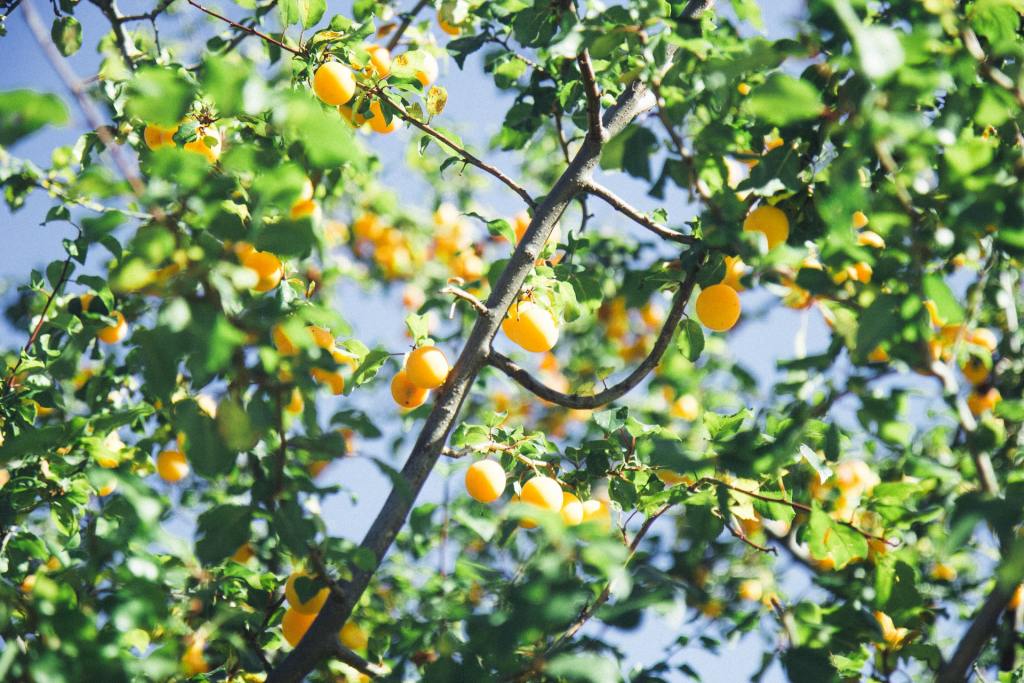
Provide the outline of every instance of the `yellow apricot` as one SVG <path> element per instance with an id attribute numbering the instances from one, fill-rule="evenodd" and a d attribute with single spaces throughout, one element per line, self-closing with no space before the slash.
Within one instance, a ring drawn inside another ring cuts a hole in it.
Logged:
<path id="1" fill-rule="evenodd" d="M 444 33 L 453 36 L 457 36 L 461 34 L 461 27 L 448 23 L 439 12 L 437 16 L 437 21 L 440 28 Z"/>
<path id="2" fill-rule="evenodd" d="M 668 469 L 660 469 L 655 471 L 655 474 L 662 483 L 669 487 L 681 484 L 688 486 L 694 484 L 694 479 L 691 475 L 681 474 Z"/>
<path id="3" fill-rule="evenodd" d="M 670 414 L 674 417 L 688 421 L 696 419 L 699 414 L 700 408 L 698 400 L 692 394 L 684 394 L 673 402 L 670 409 Z"/>
<path id="4" fill-rule="evenodd" d="M 424 87 L 428 87 L 438 78 L 439 68 L 436 59 L 429 53 L 423 53 L 422 66 L 415 72 L 415 76 Z"/>
<path id="5" fill-rule="evenodd" d="M 870 352 L 867 358 L 868 362 L 879 363 L 887 362 L 891 359 L 888 353 L 883 347 L 879 346 Z"/>
<path id="6" fill-rule="evenodd" d="M 304 409 L 304 400 L 301 392 L 298 387 L 294 387 L 291 394 L 289 402 L 285 407 L 285 410 L 289 413 L 295 415 L 302 413 Z"/>
<path id="7" fill-rule="evenodd" d="M 748 601 L 756 602 L 761 600 L 763 593 L 763 587 L 760 581 L 753 579 L 748 579 L 741 582 L 738 588 L 738 594 L 741 599 Z"/>
<path id="8" fill-rule="evenodd" d="M 506 473 L 498 462 L 488 459 L 484 459 L 473 463 L 468 469 L 465 476 L 465 486 L 468 494 L 477 501 L 484 503 L 490 503 L 500 498 L 506 485 Z"/>
<path id="9" fill-rule="evenodd" d="M 406 375 L 410 382 L 423 389 L 434 389 L 443 385 L 450 371 L 450 366 L 443 352 L 435 346 L 424 346 L 416 349 L 409 355 L 405 367 Z"/>
<path id="10" fill-rule="evenodd" d="M 318 222 L 321 215 L 320 205 L 314 199 L 298 200 L 290 209 L 289 216 L 291 220 L 300 220 L 304 218 L 310 218 L 314 223 Z"/>
<path id="11" fill-rule="evenodd" d="M 538 475 L 531 478 L 523 485 L 520 496 L 520 502 L 553 512 L 560 512 L 563 504 L 563 492 L 558 482 L 554 478 Z"/>
<path id="12" fill-rule="evenodd" d="M 735 290 L 727 285 L 717 284 L 703 289 L 696 300 L 696 309 L 697 317 L 703 325 L 715 331 L 726 331 L 732 328 L 740 318 L 741 306 L 739 297 Z"/>
<path id="13" fill-rule="evenodd" d="M 881 628 L 884 642 L 887 647 L 893 649 L 899 649 L 904 643 L 904 641 L 909 633 L 909 630 L 903 627 L 896 628 L 890 616 L 880 611 L 875 611 L 874 614 L 876 620 Z"/>
<path id="14" fill-rule="evenodd" d="M 285 591 L 285 597 L 291 609 L 304 614 L 316 614 L 327 600 L 329 593 L 329 589 L 325 587 L 319 590 L 311 597 L 307 601 L 303 602 L 295 588 L 296 581 L 300 578 L 313 578 L 312 575 L 304 571 L 297 571 L 290 574 L 286 582 Z"/>
<path id="15" fill-rule="evenodd" d="M 123 315 L 120 311 L 116 311 L 111 314 L 117 322 L 113 325 L 102 328 L 96 333 L 100 341 L 109 344 L 117 343 L 124 339 L 127 333 L 127 324 Z"/>
<path id="16" fill-rule="evenodd" d="M 528 351 L 537 353 L 549 351 L 556 344 L 559 334 L 557 323 L 553 314 L 547 309 L 531 301 L 521 301 L 514 304 L 509 308 L 508 316 L 502 323 L 502 329 L 511 341 Z"/>
<path id="17" fill-rule="evenodd" d="M 356 624 L 350 621 L 345 623 L 339 633 L 339 639 L 343 646 L 352 650 L 361 650 L 367 647 L 369 639 L 365 631 Z"/>
<path id="18" fill-rule="evenodd" d="M 867 262 L 859 262 L 853 265 L 854 272 L 856 276 L 856 280 L 864 284 L 870 283 L 873 275 L 873 269 Z"/>
<path id="19" fill-rule="evenodd" d="M 389 124 L 384 115 L 380 101 L 375 100 L 371 102 L 369 107 L 372 115 L 368 122 L 372 130 L 380 134 L 389 134 L 398 128 L 400 124 L 400 120 L 397 116 L 393 116 Z"/>
<path id="20" fill-rule="evenodd" d="M 998 345 L 998 341 L 994 333 L 989 328 L 979 328 L 969 332 L 964 336 L 967 342 L 984 348 L 991 353 L 995 351 Z"/>
<path id="21" fill-rule="evenodd" d="M 220 133 L 214 128 L 209 128 L 199 127 L 196 132 L 196 138 L 184 144 L 183 148 L 190 152 L 200 154 L 210 163 L 214 163 L 220 158 L 222 147 L 222 141 Z"/>
<path id="22" fill-rule="evenodd" d="M 158 475 L 168 483 L 175 483 L 181 480 L 189 474 L 190 470 L 186 457 L 180 450 L 164 450 L 158 454 L 156 463 Z"/>
<path id="23" fill-rule="evenodd" d="M 957 578 L 958 572 L 954 567 L 944 563 L 938 563 L 931 569 L 931 577 L 937 581 L 948 582 L 952 582 Z"/>
<path id="24" fill-rule="evenodd" d="M 333 395 L 337 396 L 344 393 L 345 383 L 344 377 L 339 373 L 316 367 L 311 370 L 311 375 L 318 384 L 325 385 L 330 389 Z"/>
<path id="25" fill-rule="evenodd" d="M 177 133 L 178 126 L 166 127 L 153 124 L 148 124 L 143 131 L 143 135 L 145 143 L 151 150 L 156 150 L 162 147 L 169 146 L 174 146 L 173 136 Z"/>
<path id="26" fill-rule="evenodd" d="M 745 96 L 749 95 L 752 89 L 750 85 L 744 82 L 742 82 L 737 85 L 737 90 L 740 95 Z"/>
<path id="27" fill-rule="evenodd" d="M 365 48 L 369 54 L 370 58 L 370 65 L 377 78 L 387 78 L 390 73 L 391 61 L 390 51 L 386 47 L 379 45 L 367 45 Z"/>
<path id="28" fill-rule="evenodd" d="M 343 105 L 350 101 L 356 92 L 356 81 L 351 69 L 338 62 L 326 62 L 316 70 L 313 80 L 313 91 L 320 100 L 329 105 L 336 106 Z"/>
<path id="29" fill-rule="evenodd" d="M 427 397 L 429 391 L 413 384 L 408 378 L 404 369 L 396 373 L 390 385 L 391 393 L 394 400 L 398 405 L 406 409 L 413 409 L 423 404 Z"/>
<path id="30" fill-rule="evenodd" d="M 460 252 L 452 261 L 451 264 L 452 273 L 456 276 L 470 282 L 480 280 L 483 276 L 485 272 L 485 264 L 482 258 L 474 251 L 470 250 Z"/>
<path id="31" fill-rule="evenodd" d="M 995 387 L 991 387 L 982 394 L 977 388 L 968 395 L 967 404 L 972 414 L 978 416 L 984 413 L 994 410 L 996 406 L 1001 400 L 1001 393 Z"/>
<path id="32" fill-rule="evenodd" d="M 298 354 L 298 348 L 291 340 L 281 325 L 275 325 L 272 329 L 271 335 L 273 344 L 279 353 L 286 356 L 292 356 Z"/>
<path id="33" fill-rule="evenodd" d="M 611 516 L 609 506 L 605 501 L 596 499 L 590 499 L 582 503 L 584 522 L 593 522 L 606 529 L 610 527 L 611 521 Z"/>
<path id="34" fill-rule="evenodd" d="M 536 520 L 526 517 L 521 517 L 518 523 L 519 528 L 532 529 L 537 526 Z M 517 495 L 513 495 L 510 500 L 511 504 L 517 504 L 522 503 L 521 498 Z"/>
<path id="35" fill-rule="evenodd" d="M 925 299 L 923 304 L 929 315 L 930 324 L 934 327 L 940 328 L 944 326 L 945 322 L 943 318 L 940 315 L 936 303 L 930 299 Z M 953 339 L 959 334 L 960 326 L 958 325 L 954 328 Z"/>
<path id="36" fill-rule="evenodd" d="M 258 292 L 266 292 L 275 288 L 280 282 L 283 276 L 283 270 L 281 262 L 276 255 L 269 252 L 252 250 L 242 257 L 241 262 L 243 266 L 255 272 L 259 278 L 253 289 Z"/>
<path id="37" fill-rule="evenodd" d="M 725 256 L 725 262 L 726 272 L 721 283 L 730 287 L 737 292 L 742 292 L 746 288 L 742 285 L 741 280 L 747 269 L 745 264 L 739 256 Z"/>
<path id="38" fill-rule="evenodd" d="M 187 646 L 181 658 L 180 663 L 182 671 L 188 676 L 194 676 L 208 672 L 209 666 L 203 654 L 204 644 L 202 639 L 196 638 Z"/>
<path id="39" fill-rule="evenodd" d="M 885 240 L 877 233 L 870 230 L 864 230 L 858 234 L 857 241 L 859 245 L 877 249 L 885 249 Z"/>
<path id="40" fill-rule="evenodd" d="M 353 110 L 352 106 L 346 105 L 342 105 L 337 108 L 340 115 L 350 123 L 354 127 L 359 128 L 368 121 L 368 118 L 362 114 Z"/>
<path id="41" fill-rule="evenodd" d="M 308 326 L 308 330 L 315 344 L 320 348 L 326 350 L 332 350 L 335 346 L 335 338 L 329 329 L 319 326 Z"/>
<path id="42" fill-rule="evenodd" d="M 1007 606 L 1008 610 L 1016 610 L 1024 600 L 1024 584 L 1018 584 L 1015 589 Z"/>
<path id="43" fill-rule="evenodd" d="M 982 360 L 972 355 L 968 360 L 961 365 L 961 370 L 964 376 L 971 384 L 976 386 L 982 384 L 989 378 L 990 371 Z"/>
<path id="44" fill-rule="evenodd" d="M 292 608 L 288 608 L 282 618 L 281 624 L 282 632 L 287 642 L 294 647 L 299 643 L 317 616 L 315 612 L 308 614 L 300 612 Z"/>
<path id="45" fill-rule="evenodd" d="M 563 492 L 563 497 L 562 506 L 560 511 L 563 522 L 569 526 L 575 526 L 581 524 L 583 520 L 583 508 L 582 503 L 578 497 L 571 493 L 567 492 Z"/>
<path id="46" fill-rule="evenodd" d="M 743 223 L 743 231 L 748 232 L 762 232 L 767 239 L 769 251 L 786 241 L 789 235 L 789 221 L 787 216 L 782 210 L 770 205 L 761 205 L 748 214 Z"/>
<path id="47" fill-rule="evenodd" d="M 244 564 L 256 554 L 252 546 L 248 543 L 244 543 L 231 555 L 230 559 L 235 562 L 240 564 Z"/>
<path id="48" fill-rule="evenodd" d="M 116 490 L 117 486 L 117 480 L 110 480 L 105 484 L 98 489 L 97 490 L 97 495 L 100 497 L 105 497 L 110 495 Z"/>
<path id="49" fill-rule="evenodd" d="M 852 216 L 852 224 L 854 228 L 858 230 L 867 226 L 869 222 L 867 215 L 861 211 L 855 211 Z"/>
<path id="50" fill-rule="evenodd" d="M 517 244 L 520 241 L 528 228 L 531 221 L 531 217 L 528 212 L 524 210 L 516 215 L 512 220 Z"/>

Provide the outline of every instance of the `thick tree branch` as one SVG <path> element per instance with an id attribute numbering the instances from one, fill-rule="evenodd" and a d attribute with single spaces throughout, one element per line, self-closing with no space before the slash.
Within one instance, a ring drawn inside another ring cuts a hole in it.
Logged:
<path id="1" fill-rule="evenodd" d="M 586 139 L 576 156 L 536 209 L 530 224 L 493 288 L 487 303 L 488 313 L 478 317 L 444 386 L 437 392 L 435 401 L 401 473 L 406 485 L 394 487 L 360 546 L 374 557 L 374 569 L 350 566 L 351 579 L 344 584 L 343 596 L 332 593 L 304 637 L 270 675 L 266 683 L 298 683 L 325 658 L 334 655 L 339 632 L 404 524 L 415 500 L 440 456 L 465 400 L 487 356 L 493 339 L 558 220 L 592 175 L 600 159 L 602 145 Z M 638 115 L 653 106 L 653 98 L 642 83 L 634 82 L 628 85 L 616 104 L 605 112 L 603 123 L 610 136 L 614 136 Z"/>
<path id="2" fill-rule="evenodd" d="M 665 239 L 686 244 L 693 244 L 699 241 L 696 237 L 677 232 L 655 221 L 632 206 L 626 201 L 616 195 L 610 190 L 595 182 L 590 182 L 586 188 L 587 192 L 603 200 L 613 208 L 644 228 Z"/>
<path id="3" fill-rule="evenodd" d="M 997 628 L 1000 616 L 1005 612 L 1013 593 L 1013 587 L 1007 588 L 997 584 L 986 600 L 963 636 L 952 656 L 936 677 L 936 683 L 961 683 L 967 680 L 967 673 L 982 651 L 992 638 Z"/>
<path id="4" fill-rule="evenodd" d="M 600 94 L 590 56 L 588 50 L 584 49 L 577 59 L 586 96 L 586 100 L 588 123 L 588 135 L 594 140 L 604 142 L 606 135 L 601 122 L 601 111 Z"/>
<path id="5" fill-rule="evenodd" d="M 679 323 L 692 293 L 696 280 L 696 267 L 687 274 L 676 294 L 670 311 L 650 353 L 629 375 L 619 382 L 595 394 L 590 395 L 568 394 L 552 389 L 504 355 L 492 350 L 487 359 L 488 364 L 497 369 L 543 400 L 573 409 L 593 409 L 617 400 L 637 386 L 657 366 L 668 347 Z"/>

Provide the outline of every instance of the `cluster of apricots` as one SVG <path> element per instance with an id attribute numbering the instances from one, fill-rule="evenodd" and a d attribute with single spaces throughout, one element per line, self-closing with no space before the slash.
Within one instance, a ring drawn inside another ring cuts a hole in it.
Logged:
<path id="1" fill-rule="evenodd" d="M 372 257 L 387 279 L 394 279 L 409 275 L 415 267 L 422 264 L 422 257 L 418 255 L 418 250 L 412 249 L 406 236 L 399 229 L 389 226 L 375 213 L 367 211 L 356 217 L 352 224 L 352 232 L 355 238 L 355 250 L 358 255 L 366 255 L 368 249 L 372 247 Z"/>
<path id="2" fill-rule="evenodd" d="M 217 163 L 222 153 L 223 141 L 220 131 L 213 125 L 200 123 L 196 129 L 194 138 L 183 145 L 184 150 L 199 154 L 205 158 L 210 164 Z M 177 146 L 174 138 L 178 131 L 180 126 L 162 126 L 150 123 L 145 126 L 143 133 L 143 139 L 148 148 L 154 151 L 161 148 Z"/>
<path id="3" fill-rule="evenodd" d="M 109 317 L 114 318 L 114 323 L 100 328 L 96 334 L 98 340 L 106 344 L 112 345 L 120 342 L 127 336 L 128 326 L 124 314 L 116 310 L 109 313 Z M 90 305 L 95 298 L 95 295 L 91 293 L 85 293 L 78 297 L 80 308 L 83 313 L 89 310 Z"/>
<path id="4" fill-rule="evenodd" d="M 316 346 L 329 355 L 336 363 L 353 367 L 356 362 L 356 357 L 339 348 L 332 332 L 323 326 L 308 325 L 305 329 Z M 310 370 L 311 377 L 320 385 L 327 387 L 333 395 L 338 396 L 345 392 L 345 380 L 340 371 L 315 367 Z M 298 355 L 300 351 L 299 345 L 291 338 L 283 325 L 279 324 L 271 329 L 271 340 L 280 355 L 287 357 L 293 357 Z M 304 407 L 301 392 L 294 388 L 290 402 L 285 407 L 286 411 L 293 414 L 301 413 Z M 289 382 L 293 379 L 288 368 L 283 368 L 278 375 L 282 382 Z"/>
<path id="5" fill-rule="evenodd" d="M 608 501 L 596 498 L 582 501 L 575 495 L 563 489 L 560 483 L 554 478 L 542 475 L 535 475 L 522 484 L 519 495 L 513 495 L 510 502 L 531 506 L 543 511 L 559 514 L 566 525 L 575 526 L 585 522 L 595 522 L 607 528 L 612 523 Z M 472 464 L 467 470 L 465 477 L 466 492 L 474 499 L 485 504 L 496 502 L 502 496 L 507 485 L 507 475 L 499 463 L 491 459 L 482 459 Z M 521 527 L 529 529 L 538 526 L 535 520 L 525 517 L 518 522 Z"/>
<path id="6" fill-rule="evenodd" d="M 411 72 L 423 87 L 429 87 L 437 78 L 439 69 L 436 59 L 429 53 L 421 50 L 401 55 L 393 60 L 388 49 L 379 45 L 365 45 L 364 50 L 367 56 L 366 62 L 347 65 L 337 61 L 328 61 L 317 67 L 312 80 L 312 89 L 316 96 L 327 105 L 335 107 L 343 118 L 358 129 L 367 126 L 373 131 L 380 134 L 389 134 L 400 126 L 401 120 L 396 116 L 390 117 L 385 114 L 381 99 L 372 99 L 369 104 L 370 117 L 365 116 L 355 110 L 351 104 L 359 88 L 368 89 L 376 87 L 391 75 L 393 66 L 417 65 Z"/>
<path id="7" fill-rule="evenodd" d="M 650 300 L 639 309 L 637 321 L 632 321 L 625 297 L 616 297 L 602 304 L 597 313 L 598 321 L 604 325 L 608 337 L 614 344 L 621 359 L 627 362 L 637 361 L 649 353 L 653 335 L 659 331 L 664 320 L 664 309 L 656 300 Z"/>
<path id="8" fill-rule="evenodd" d="M 434 213 L 435 230 L 434 235 L 433 252 L 438 261 L 447 265 L 452 275 L 466 282 L 474 282 L 482 279 L 485 273 L 485 264 L 476 247 L 473 227 L 452 204 L 442 203 Z"/>
<path id="9" fill-rule="evenodd" d="M 285 596 L 288 606 L 281 620 L 282 635 L 293 648 L 301 641 L 329 597 L 329 588 L 322 588 L 306 601 L 302 600 L 296 588 L 296 583 L 300 578 L 310 580 L 314 579 L 312 575 L 303 570 L 291 572 L 285 584 Z M 370 641 L 367 633 L 355 622 L 346 622 L 339 632 L 339 641 L 342 646 L 355 651 L 364 651 Z"/>
<path id="10" fill-rule="evenodd" d="M 450 366 L 444 352 L 435 346 L 428 345 L 418 347 L 407 356 L 404 367 L 395 374 L 392 380 L 390 389 L 394 401 L 404 409 L 411 410 L 423 404 L 429 395 L 430 390 L 439 388 L 444 384 L 450 371 Z"/>

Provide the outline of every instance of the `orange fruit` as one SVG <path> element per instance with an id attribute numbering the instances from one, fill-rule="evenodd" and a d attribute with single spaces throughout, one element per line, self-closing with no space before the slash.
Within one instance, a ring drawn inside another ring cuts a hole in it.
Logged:
<path id="1" fill-rule="evenodd" d="M 716 284 L 702 290 L 699 295 L 696 302 L 696 309 L 697 317 L 703 325 L 715 331 L 726 331 L 732 328 L 740 318 L 741 306 L 739 297 L 734 289 L 724 284 Z"/>
<path id="2" fill-rule="evenodd" d="M 313 80 L 313 91 L 320 100 L 329 105 L 336 106 L 343 105 L 350 101 L 356 92 L 356 82 L 355 77 L 349 68 L 338 62 L 326 62 L 316 70 Z"/>
<path id="3" fill-rule="evenodd" d="M 117 343 L 124 339 L 127 333 L 127 324 L 123 315 L 120 311 L 116 311 L 111 314 L 117 322 L 113 325 L 102 328 L 98 331 L 97 336 L 101 342 L 109 344 Z"/>
<path id="4" fill-rule="evenodd" d="M 311 375 L 318 384 L 325 385 L 330 389 L 333 395 L 337 396 L 344 394 L 345 382 L 344 377 L 338 372 L 334 372 L 316 367 L 311 370 Z"/>
<path id="5" fill-rule="evenodd" d="M 145 143 L 152 151 L 167 146 L 174 146 L 173 136 L 177 133 L 178 126 L 166 127 L 153 124 L 148 124 L 143 131 L 143 136 Z"/>
<path id="6" fill-rule="evenodd" d="M 377 78 L 385 78 L 390 74 L 391 60 L 390 52 L 386 47 L 378 45 L 368 45 L 364 47 L 370 55 L 370 65 Z"/>
<path id="7" fill-rule="evenodd" d="M 363 629 L 353 622 L 346 622 L 339 633 L 339 639 L 342 645 L 352 650 L 361 650 L 367 647 L 369 639 L 367 634 Z"/>
<path id="8" fill-rule="evenodd" d="M 406 409 L 413 409 L 423 404 L 427 397 L 429 391 L 413 384 L 408 378 L 404 369 L 396 373 L 391 383 L 391 393 L 393 398 L 398 405 Z"/>
<path id="9" fill-rule="evenodd" d="M 554 316 L 549 310 L 530 301 L 522 301 L 512 305 L 509 309 L 507 318 L 502 322 L 502 328 L 509 339 L 527 351 L 538 353 L 548 351 L 556 344 L 559 334 L 557 323 Z"/>
<path id="10" fill-rule="evenodd" d="M 288 608 L 282 618 L 281 624 L 282 632 L 287 642 L 294 647 L 299 643 L 317 616 L 316 612 L 308 614 L 300 612 L 292 608 Z"/>
<path id="11" fill-rule="evenodd" d="M 400 120 L 397 116 L 393 116 L 389 124 L 382 110 L 382 106 L 379 100 L 374 100 L 369 107 L 372 115 L 368 122 L 372 130 L 380 134 L 389 134 L 398 128 L 400 124 Z"/>
<path id="12" fill-rule="evenodd" d="M 998 389 L 991 387 L 982 394 L 978 389 L 973 390 L 969 395 L 967 399 L 967 404 L 972 414 L 978 416 L 995 409 L 996 405 L 1001 401 L 1001 395 Z"/>
<path id="13" fill-rule="evenodd" d="M 199 127 L 196 132 L 196 138 L 184 144 L 183 148 L 188 151 L 202 155 L 210 164 L 214 163 L 220 158 L 222 146 L 222 141 L 220 133 L 214 128 L 209 128 Z"/>
<path id="14" fill-rule="evenodd" d="M 450 371 L 450 367 L 444 352 L 434 346 L 425 346 L 415 349 L 409 356 L 405 365 L 406 376 L 410 382 L 423 389 L 434 389 L 443 385 Z"/>
<path id="15" fill-rule="evenodd" d="M 561 512 L 564 496 L 560 485 L 555 479 L 541 475 L 537 475 L 528 480 L 523 486 L 520 495 L 520 502 L 553 512 Z"/>
<path id="16" fill-rule="evenodd" d="M 590 499 L 582 503 L 583 513 L 583 521 L 595 523 L 606 529 L 610 528 L 611 520 L 611 515 L 609 507 L 605 501 L 596 499 Z"/>
<path id="17" fill-rule="evenodd" d="M 325 587 L 319 590 L 311 597 L 307 601 L 303 602 L 296 590 L 295 583 L 300 577 L 313 578 L 312 574 L 302 571 L 297 571 L 290 574 L 286 582 L 285 591 L 285 597 L 291 609 L 304 614 L 317 614 L 329 596 L 329 588 Z"/>
<path id="18" fill-rule="evenodd" d="M 971 384 L 976 386 L 984 383 L 990 374 L 990 370 L 981 359 L 971 355 L 961 366 L 961 370 L 964 376 Z"/>
<path id="19" fill-rule="evenodd" d="M 156 463 L 158 475 L 168 483 L 175 483 L 181 480 L 189 474 L 190 470 L 186 457 L 181 451 L 175 450 L 165 450 L 158 454 Z"/>
<path id="20" fill-rule="evenodd" d="M 852 224 L 854 228 L 858 230 L 867 226 L 869 222 L 867 215 L 861 211 L 855 211 L 852 216 Z"/>
<path id="21" fill-rule="evenodd" d="M 581 502 L 578 497 L 571 493 L 567 492 L 563 492 L 563 497 L 562 506 L 560 511 L 563 522 L 569 526 L 575 526 L 581 524 L 583 520 L 583 507 Z"/>
<path id="22" fill-rule="evenodd" d="M 258 277 L 257 284 L 252 288 L 258 292 L 266 292 L 275 288 L 280 282 L 283 276 L 283 270 L 281 262 L 276 255 L 269 252 L 252 250 L 244 254 L 241 259 L 242 265 L 256 273 Z"/>
<path id="23" fill-rule="evenodd" d="M 506 473 L 498 462 L 489 459 L 485 459 L 473 463 L 466 472 L 465 483 L 467 493 L 476 500 L 483 503 L 490 503 L 500 498 L 506 485 Z"/>
<path id="24" fill-rule="evenodd" d="M 769 251 L 786 241 L 789 235 L 789 221 L 787 216 L 782 210 L 770 205 L 761 205 L 748 214 L 743 223 L 743 231 L 748 232 L 754 231 L 763 233 L 767 239 Z"/>

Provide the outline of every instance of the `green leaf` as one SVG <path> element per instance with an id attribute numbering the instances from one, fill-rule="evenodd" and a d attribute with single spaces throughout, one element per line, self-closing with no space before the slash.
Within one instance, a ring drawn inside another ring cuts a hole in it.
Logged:
<path id="1" fill-rule="evenodd" d="M 600 163 L 601 168 L 607 170 L 623 170 L 632 176 L 647 179 L 651 179 L 650 164 L 650 157 L 658 149 L 658 141 L 655 135 L 647 128 L 637 125 L 631 125 L 624 131 L 608 142 L 602 152 Z"/>
<path id="2" fill-rule="evenodd" d="M 949 323 L 961 323 L 964 319 L 964 311 L 941 275 L 937 274 L 926 275 L 923 281 L 923 290 L 926 298 L 931 300 L 935 303 L 939 316 Z"/>
<path id="3" fill-rule="evenodd" d="M 617 664 L 615 660 L 609 657 L 605 657 L 592 653 L 582 653 L 578 654 L 568 653 L 559 655 L 551 659 L 545 667 L 545 673 L 550 677 L 572 681 L 582 681 L 592 683 L 608 683 L 621 680 Z"/>
<path id="4" fill-rule="evenodd" d="M 231 59 L 211 54 L 206 56 L 202 65 L 201 76 L 202 92 L 212 101 L 220 115 L 225 117 L 234 116 L 245 111 L 243 92 L 249 73 L 249 68 L 246 62 L 236 59 Z"/>
<path id="5" fill-rule="evenodd" d="M 46 125 L 63 125 L 68 122 L 69 114 L 64 102 L 55 95 L 27 90 L 14 90 L 0 93 L 0 145 L 9 146 Z"/>
<path id="6" fill-rule="evenodd" d="M 203 564 L 209 565 L 219 563 L 231 555 L 250 539 L 250 527 L 252 519 L 252 507 L 229 504 L 224 504 L 211 508 L 200 515 L 198 519 L 198 537 L 196 543 L 196 555 Z"/>
<path id="7" fill-rule="evenodd" d="M 310 519 L 306 518 L 301 507 L 293 500 L 289 500 L 282 503 L 274 513 L 272 528 L 284 545 L 293 553 L 300 556 L 308 555 L 310 544 L 316 536 L 316 524 Z"/>
<path id="8" fill-rule="evenodd" d="M 883 342 L 891 340 L 901 328 L 902 322 L 898 313 L 902 298 L 895 295 L 880 295 L 864 312 L 860 317 L 860 323 L 857 330 L 855 351 L 858 356 L 863 358 Z"/>
<path id="9" fill-rule="evenodd" d="M 80 23 L 74 16 L 68 15 L 54 19 L 51 30 L 51 36 L 54 43 L 62 55 L 66 57 L 74 54 L 81 48 L 82 42 L 82 28 Z"/>
<path id="10" fill-rule="evenodd" d="M 225 397 L 218 405 L 215 421 L 218 431 L 227 447 L 234 451 L 247 451 L 253 448 L 259 440 L 260 435 L 254 428 L 251 420 L 245 409 L 238 400 L 230 397 Z"/>
<path id="11" fill-rule="evenodd" d="M 353 374 L 353 385 L 359 386 L 368 382 L 375 378 L 381 368 L 391 355 L 386 349 L 377 348 L 369 351 L 363 361 Z"/>
<path id="12" fill-rule="evenodd" d="M 286 27 L 298 23 L 307 29 L 316 25 L 321 19 L 326 10 L 326 0 L 282 0 L 279 4 L 282 24 Z"/>
<path id="13" fill-rule="evenodd" d="M 780 73 L 774 73 L 764 83 L 753 90 L 746 100 L 745 105 L 749 113 L 769 123 L 781 126 L 800 121 L 817 118 L 823 113 L 823 106 L 820 94 L 811 83 Z"/>
<path id="14" fill-rule="evenodd" d="M 841 569 L 854 560 L 867 558 L 868 546 L 866 539 L 856 531 L 845 525 L 838 523 L 816 505 L 811 511 L 807 529 L 807 540 L 809 549 L 813 558 L 820 561 L 830 557 L 835 563 L 835 569 Z"/>
<path id="15" fill-rule="evenodd" d="M 145 122 L 169 127 L 178 125 L 190 106 L 194 93 L 192 84 L 175 69 L 147 66 L 139 69 L 128 85 L 127 94 L 126 109 L 130 115 Z"/>
<path id="16" fill-rule="evenodd" d="M 235 465 L 235 453 L 228 449 L 219 434 L 214 420 L 207 415 L 194 400 L 188 399 L 174 404 L 174 424 L 177 429 L 185 433 L 186 439 L 185 454 L 190 464 L 198 475 L 208 478 L 214 478 L 229 473 Z"/>
<path id="17" fill-rule="evenodd" d="M 676 339 L 676 346 L 686 359 L 692 362 L 697 361 L 703 351 L 705 344 L 705 339 L 701 325 L 688 317 L 681 322 Z"/>

